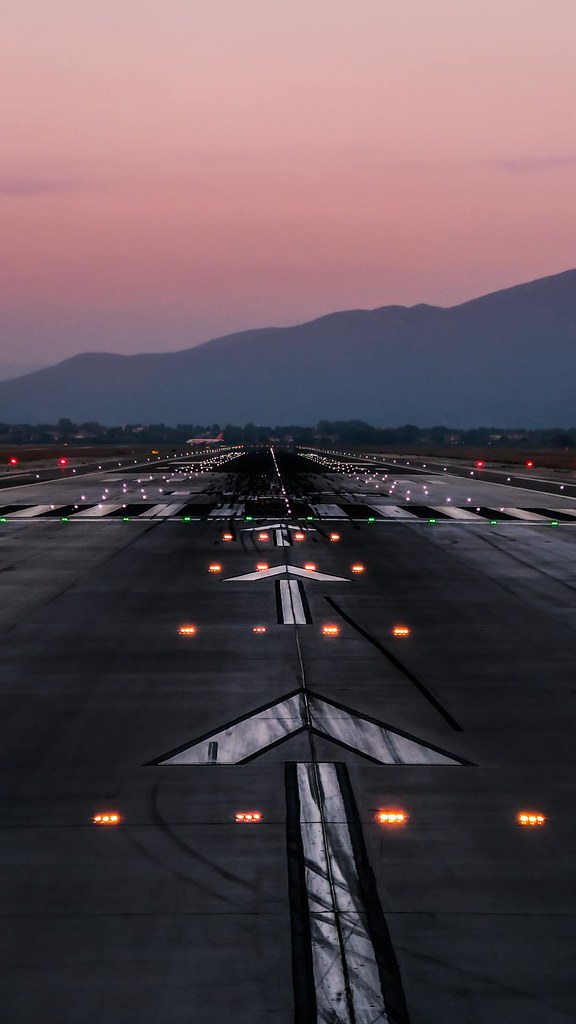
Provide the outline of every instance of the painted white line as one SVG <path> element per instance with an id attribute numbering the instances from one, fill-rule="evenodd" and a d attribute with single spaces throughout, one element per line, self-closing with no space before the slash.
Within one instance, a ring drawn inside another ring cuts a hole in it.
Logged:
<path id="1" fill-rule="evenodd" d="M 336 504 L 318 504 L 310 506 L 318 516 L 322 518 L 326 517 L 337 518 L 348 518 L 347 514 Z"/>
<path id="2" fill-rule="evenodd" d="M 554 509 L 553 511 L 560 513 L 564 513 L 574 517 L 576 517 L 576 509 L 564 508 L 560 508 L 562 509 Z"/>
<path id="3" fill-rule="evenodd" d="M 524 521 L 543 522 L 549 522 L 550 517 L 546 515 L 538 514 L 518 508 L 504 508 L 503 511 L 507 514 Z"/>
<path id="4" fill-rule="evenodd" d="M 317 571 L 306 570 L 296 566 L 288 565 L 289 566 L 282 565 L 263 570 L 227 578 L 222 582 L 237 582 L 256 581 L 273 577 L 280 575 L 295 576 L 317 581 L 328 582 L 349 582 L 350 580 L 346 578 L 324 574 Z"/>
<path id="5" fill-rule="evenodd" d="M 278 547 L 284 547 L 291 546 L 291 542 L 286 538 L 285 533 L 282 529 L 278 529 L 274 531 L 275 545 Z"/>
<path id="6" fill-rule="evenodd" d="M 344 578 L 323 573 L 316 571 L 307 570 L 296 566 L 289 565 L 286 567 L 288 575 L 309 579 L 313 581 L 332 582 L 350 582 L 349 578 Z"/>
<path id="7" fill-rule="evenodd" d="M 283 624 L 307 624 L 306 616 L 297 580 L 280 580 L 279 583 Z"/>
<path id="8" fill-rule="evenodd" d="M 483 518 L 472 512 L 467 509 L 455 507 L 456 506 L 438 506 L 433 508 L 439 512 L 444 513 L 450 517 L 457 520 L 467 521 L 486 522 Z"/>
<path id="9" fill-rule="evenodd" d="M 301 707 L 302 698 L 300 694 L 296 694 L 223 730 L 218 731 L 160 762 L 164 765 L 235 764 L 257 754 L 261 750 L 289 736 L 303 727 L 303 719 Z"/>
<path id="10" fill-rule="evenodd" d="M 282 620 L 283 624 L 294 624 L 295 621 L 292 607 L 290 591 L 290 584 L 294 581 L 284 580 L 280 580 L 279 582 Z"/>
<path id="11" fill-rule="evenodd" d="M 385 517 L 392 519 L 418 520 L 418 517 L 404 509 L 396 506 L 379 503 L 367 503 L 368 507 L 378 512 Z"/>
<path id="12" fill-rule="evenodd" d="M 213 510 L 207 518 L 212 519 L 226 518 L 226 519 L 243 516 L 245 508 L 244 504 L 227 504 Z"/>
<path id="13" fill-rule="evenodd" d="M 269 746 L 310 725 L 313 730 L 381 764 L 396 765 L 460 766 L 461 762 L 428 746 L 425 742 L 409 738 L 382 724 L 370 721 L 353 711 L 335 707 L 316 695 L 300 692 L 284 698 L 263 710 L 258 710 L 237 722 L 191 742 L 180 750 L 161 759 L 157 763 L 163 765 L 234 764 L 256 755 Z"/>
<path id="14" fill-rule="evenodd" d="M 66 507 L 63 505 L 56 505 L 49 504 L 45 505 L 39 505 L 6 514 L 5 519 L 33 518 L 45 512 L 52 511 L 56 511 L 60 508 Z"/>
<path id="15" fill-rule="evenodd" d="M 165 504 L 159 504 L 154 506 L 140 515 L 139 518 L 153 518 L 166 510 L 169 506 Z"/>
<path id="16" fill-rule="evenodd" d="M 111 504 L 109 505 L 104 503 L 101 505 L 93 505 L 92 507 L 70 515 L 70 519 L 87 518 L 101 518 L 107 515 L 111 512 L 118 510 L 124 507 L 122 504 Z"/>
<path id="17" fill-rule="evenodd" d="M 224 579 L 223 582 L 239 582 L 256 581 L 270 578 L 286 574 L 286 567 L 283 565 L 267 569 L 267 570 L 258 571 Z"/>
<path id="18" fill-rule="evenodd" d="M 439 752 L 416 740 L 405 737 L 376 723 L 370 721 L 357 714 L 333 706 L 310 694 L 309 699 L 310 720 L 313 728 L 348 747 L 354 749 L 383 764 L 394 765 L 459 765 L 459 762 Z"/>
<path id="19" fill-rule="evenodd" d="M 163 511 L 158 512 L 158 518 L 168 518 L 175 515 L 179 512 L 185 507 L 183 503 L 176 504 L 172 503 L 165 505 Z"/>
<path id="20" fill-rule="evenodd" d="M 375 951 L 367 927 L 367 919 L 343 800 L 334 764 L 306 764 L 298 763 L 297 774 L 300 809 L 300 825 L 305 865 L 305 883 L 309 907 L 313 966 L 318 1023 L 323 1024 L 384 1024 L 389 1020 L 384 1003 Z"/>

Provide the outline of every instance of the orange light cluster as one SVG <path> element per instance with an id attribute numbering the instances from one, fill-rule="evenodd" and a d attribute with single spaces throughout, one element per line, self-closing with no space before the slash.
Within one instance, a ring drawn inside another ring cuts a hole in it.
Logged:
<path id="1" fill-rule="evenodd" d="M 300 542 L 305 540 L 305 533 L 301 532 L 296 532 L 294 535 L 294 540 Z"/>
<path id="2" fill-rule="evenodd" d="M 539 813 L 527 812 L 520 812 L 517 816 L 518 823 L 523 826 L 540 826 L 545 824 L 546 820 L 545 816 Z"/>
<path id="3" fill-rule="evenodd" d="M 397 626 L 392 629 L 392 634 L 397 637 L 404 637 L 410 635 L 411 631 L 408 627 L 404 626 Z"/>
<path id="4" fill-rule="evenodd" d="M 268 563 L 263 562 L 259 562 L 258 564 L 257 562 L 256 569 L 259 571 L 266 571 L 269 567 Z"/>
<path id="5" fill-rule="evenodd" d="M 304 566 L 304 569 L 308 571 L 316 571 L 317 567 L 316 563 L 311 562 L 307 562 Z"/>
<path id="6" fill-rule="evenodd" d="M 179 627 L 179 634 L 186 636 L 195 635 L 197 632 L 197 627 L 193 625 L 183 625 Z"/>
<path id="7" fill-rule="evenodd" d="M 252 628 L 253 633 L 260 634 L 266 633 L 266 627 L 264 626 L 256 626 Z"/>
<path id="8" fill-rule="evenodd" d="M 258 540 L 264 542 L 269 540 L 269 534 L 266 532 L 262 532 L 258 534 Z"/>
<path id="9" fill-rule="evenodd" d="M 233 534 L 229 532 L 225 532 L 222 537 L 223 541 L 228 542 L 233 540 Z"/>
<path id="10" fill-rule="evenodd" d="M 222 565 L 219 563 L 211 563 L 209 566 L 209 572 L 214 574 L 218 573 L 222 571 Z"/>
<path id="11" fill-rule="evenodd" d="M 109 812 L 107 813 L 101 813 L 93 816 L 92 821 L 94 824 L 103 825 L 113 825 L 118 824 L 121 820 L 121 816 L 116 812 Z"/>
<path id="12" fill-rule="evenodd" d="M 360 563 L 356 563 L 352 565 L 352 572 L 357 574 L 362 573 L 366 570 L 363 564 Z"/>
<path id="13" fill-rule="evenodd" d="M 340 631 L 340 627 L 337 625 L 327 624 L 322 627 L 322 634 L 329 636 L 335 636 L 339 635 Z"/>
<path id="14" fill-rule="evenodd" d="M 340 540 L 340 534 L 336 533 L 331 533 L 330 536 L 330 541 L 332 542 L 336 542 Z"/>
<path id="15" fill-rule="evenodd" d="M 263 816 L 261 812 L 257 811 L 249 811 L 245 812 L 236 812 L 235 817 L 236 822 L 241 823 L 253 823 L 261 821 Z"/>
<path id="16" fill-rule="evenodd" d="M 408 819 L 406 813 L 401 811 L 382 810 L 377 813 L 377 819 L 380 824 L 403 824 Z"/>

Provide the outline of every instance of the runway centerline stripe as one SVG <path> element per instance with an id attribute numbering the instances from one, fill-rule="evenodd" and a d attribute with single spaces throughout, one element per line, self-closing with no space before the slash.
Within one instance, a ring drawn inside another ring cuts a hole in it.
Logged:
<path id="1" fill-rule="evenodd" d="M 459 724 L 441 703 L 415 675 L 402 664 L 398 658 L 379 641 L 353 619 L 331 598 L 325 595 L 325 600 L 341 617 L 346 622 L 378 650 L 409 680 L 455 731 L 464 731 Z"/>

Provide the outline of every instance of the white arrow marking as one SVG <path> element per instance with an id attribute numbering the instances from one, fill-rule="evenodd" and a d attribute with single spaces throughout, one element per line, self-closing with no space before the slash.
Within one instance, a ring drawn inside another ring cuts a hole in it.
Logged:
<path id="1" fill-rule="evenodd" d="M 269 747 L 287 738 L 294 733 L 304 728 L 302 701 L 302 693 L 298 692 L 239 721 L 205 736 L 157 763 L 164 765 L 238 764 L 262 752 Z"/>
<path id="2" fill-rule="evenodd" d="M 153 763 L 163 765 L 237 764 L 252 759 L 297 732 L 308 728 L 303 691 L 299 691 L 195 740 Z M 464 761 L 374 719 L 370 719 L 307 691 L 311 730 L 377 763 L 389 765 L 458 765 Z"/>
<path id="3" fill-rule="evenodd" d="M 269 578 L 280 575 L 284 575 L 300 577 L 318 581 L 329 582 L 349 582 L 349 579 L 304 569 L 296 566 L 288 565 L 272 567 L 268 569 L 240 575 L 239 576 L 226 578 L 223 582 L 244 581 L 254 581 Z"/>
<path id="4" fill-rule="evenodd" d="M 249 573 L 224 579 L 223 582 L 244 581 L 253 581 L 270 578 L 280 575 L 286 574 L 286 566 L 278 566 L 268 569 Z"/>

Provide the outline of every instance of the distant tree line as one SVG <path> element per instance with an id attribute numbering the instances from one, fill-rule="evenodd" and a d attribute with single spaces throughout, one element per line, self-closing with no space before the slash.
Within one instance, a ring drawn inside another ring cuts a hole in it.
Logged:
<path id="1" fill-rule="evenodd" d="M 62 417 L 54 424 L 0 424 L 0 443 L 23 444 L 52 444 L 56 442 L 78 446 L 99 444 L 144 445 L 150 444 L 181 445 L 188 437 L 217 436 L 223 429 L 225 441 L 231 443 L 252 443 L 275 439 L 303 444 L 330 443 L 338 445 L 360 445 L 397 446 L 427 444 L 452 446 L 457 445 L 490 445 L 496 447 L 533 447 L 563 449 L 576 449 L 576 428 L 536 430 L 517 428 L 480 427 L 469 429 L 435 426 L 424 428 L 409 424 L 395 427 L 379 428 L 359 420 L 337 421 L 322 420 L 314 426 L 290 425 L 258 425 L 250 422 L 244 425 L 196 424 L 132 424 L 105 426 L 93 421 L 78 423 Z"/>

